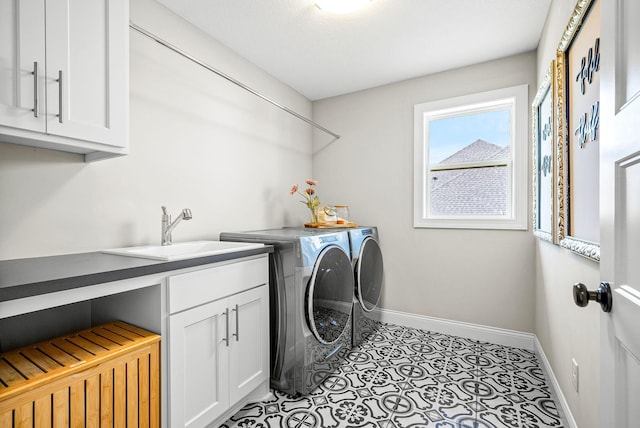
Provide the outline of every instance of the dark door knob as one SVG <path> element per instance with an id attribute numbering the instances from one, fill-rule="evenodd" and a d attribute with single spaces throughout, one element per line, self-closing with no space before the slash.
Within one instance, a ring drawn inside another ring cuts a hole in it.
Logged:
<path id="1" fill-rule="evenodd" d="M 576 283 L 573 287 L 573 296 L 575 304 L 581 307 L 586 307 L 591 299 L 601 304 L 601 307 L 604 312 L 611 312 L 612 306 L 612 292 L 609 283 L 602 282 L 596 291 L 588 291 L 586 286 L 582 283 Z"/>

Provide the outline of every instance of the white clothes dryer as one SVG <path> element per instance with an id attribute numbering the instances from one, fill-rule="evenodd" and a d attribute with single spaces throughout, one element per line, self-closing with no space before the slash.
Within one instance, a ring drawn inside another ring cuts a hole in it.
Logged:
<path id="1" fill-rule="evenodd" d="M 220 241 L 258 242 L 273 245 L 275 250 L 270 256 L 270 305 L 271 387 L 291 395 L 308 394 L 339 366 L 351 348 L 352 338 L 352 313 L 354 281 L 348 235 L 345 231 L 335 231 L 319 234 L 303 229 L 284 228 L 257 231 L 220 233 Z"/>

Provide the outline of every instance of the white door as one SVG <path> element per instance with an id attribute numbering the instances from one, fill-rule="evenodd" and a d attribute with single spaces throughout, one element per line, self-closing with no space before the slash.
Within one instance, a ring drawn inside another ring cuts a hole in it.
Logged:
<path id="1" fill-rule="evenodd" d="M 218 417 L 229 408 L 228 374 L 229 320 L 227 300 L 223 299 L 169 316 L 169 390 L 170 424 L 171 428 L 184 427 L 203 427 Z"/>
<path id="2" fill-rule="evenodd" d="M 128 95 L 127 72 L 128 2 L 101 0 L 51 0 L 46 2 L 47 101 L 47 133 L 121 147 L 127 146 L 126 108 Z"/>
<path id="3" fill-rule="evenodd" d="M 247 395 L 268 378 L 269 370 L 269 293 L 268 286 L 265 285 L 236 295 L 229 299 L 231 332 L 230 337 L 229 378 L 230 402 L 231 406 Z"/>
<path id="4" fill-rule="evenodd" d="M 43 0 L 24 0 L 20 1 L 0 1 L 0 125 L 41 132 L 45 132 L 45 28 L 44 5 Z"/>
<path id="5" fill-rule="evenodd" d="M 610 283 L 613 291 L 613 307 L 610 313 L 601 313 L 600 426 L 620 428 L 639 427 L 640 409 L 638 400 L 640 396 L 640 25 L 640 2 L 636 0 L 601 1 L 602 12 L 600 164 L 601 280 Z"/>

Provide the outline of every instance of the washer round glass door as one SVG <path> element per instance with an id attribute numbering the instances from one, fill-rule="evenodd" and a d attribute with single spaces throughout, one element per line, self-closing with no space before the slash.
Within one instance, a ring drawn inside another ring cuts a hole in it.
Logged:
<path id="1" fill-rule="evenodd" d="M 316 261 L 307 290 L 307 318 L 309 326 L 315 336 L 321 343 L 330 344 L 338 340 L 346 328 L 350 325 L 353 300 L 354 278 L 350 258 L 340 247 L 333 245 L 327 247 L 321 252 Z"/>
<path id="2" fill-rule="evenodd" d="M 356 266 L 356 296 L 363 310 L 370 312 L 377 306 L 380 298 L 382 286 L 383 265 L 382 254 L 380 248 L 376 240 L 370 237 L 366 237 L 363 241 L 357 261 Z"/>

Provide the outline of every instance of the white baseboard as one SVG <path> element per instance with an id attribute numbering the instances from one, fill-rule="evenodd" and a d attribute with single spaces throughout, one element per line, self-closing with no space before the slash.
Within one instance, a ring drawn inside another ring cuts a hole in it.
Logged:
<path id="1" fill-rule="evenodd" d="M 426 316 L 407 313 L 385 309 L 375 309 L 373 317 L 380 321 L 415 328 L 447 334 L 501 345 L 521 348 L 534 351 L 535 335 L 511 330 L 497 328 L 462 322 L 449 320 Z"/>
<path id="2" fill-rule="evenodd" d="M 396 311 L 376 308 L 371 314 L 373 318 L 383 322 L 435 332 L 457 336 L 475 340 L 524 349 L 535 352 L 539 358 L 546 376 L 565 417 L 569 428 L 578 428 L 567 402 L 542 347 L 535 334 L 479 325 Z"/>
<path id="3" fill-rule="evenodd" d="M 255 403 L 274 399 L 275 397 L 270 389 L 270 380 L 268 379 L 259 385 L 251 392 L 237 403 L 217 418 L 205 427 L 208 428 L 217 428 L 224 422 L 241 410 L 246 405 L 250 403 Z"/>
<path id="4" fill-rule="evenodd" d="M 543 369 L 557 400 L 563 411 L 567 424 L 569 428 L 578 428 L 577 424 L 569 408 L 568 403 L 562 392 L 561 388 L 541 345 L 536 336 L 535 341 L 536 352 L 541 363 L 542 363 Z"/>

